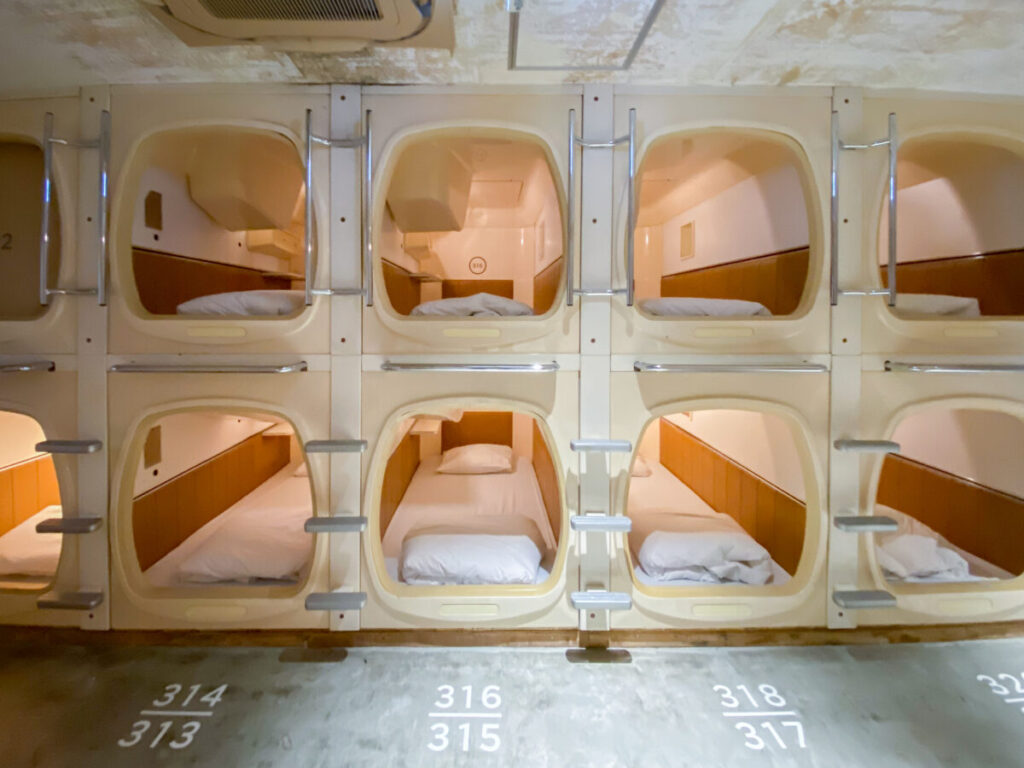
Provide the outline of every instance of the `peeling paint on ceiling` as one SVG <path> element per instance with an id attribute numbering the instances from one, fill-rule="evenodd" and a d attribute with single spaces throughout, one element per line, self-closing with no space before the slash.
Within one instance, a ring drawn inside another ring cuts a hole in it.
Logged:
<path id="1" fill-rule="evenodd" d="M 0 6 L 0 92 L 23 92 L 100 83 L 237 82 L 475 84 L 549 84 L 593 81 L 681 86 L 778 85 L 843 85 L 1024 95 L 1024 2 L 1020 0 L 668 0 L 628 72 L 545 71 L 507 71 L 508 18 L 503 0 L 456 0 L 456 52 L 378 47 L 355 54 L 282 53 L 255 46 L 189 48 L 151 17 L 138 0 L 5 0 Z M 623 59 L 653 0 L 524 0 L 519 56 L 520 64 L 614 65 Z"/>

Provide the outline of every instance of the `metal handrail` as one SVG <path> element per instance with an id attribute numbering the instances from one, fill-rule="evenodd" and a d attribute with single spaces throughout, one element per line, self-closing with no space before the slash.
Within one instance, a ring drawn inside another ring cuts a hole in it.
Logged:
<path id="1" fill-rule="evenodd" d="M 828 367 L 820 364 L 680 364 L 648 363 L 637 360 L 634 364 L 634 372 L 701 373 L 828 373 Z"/>
<path id="2" fill-rule="evenodd" d="M 111 116 L 109 111 L 103 110 L 100 114 L 99 136 L 96 140 L 85 142 L 75 142 L 57 138 L 53 134 L 54 115 L 51 111 L 44 114 L 42 143 L 43 147 L 43 181 L 42 185 L 39 251 L 39 304 L 49 306 L 51 296 L 97 296 L 99 306 L 107 306 L 107 282 L 108 240 L 107 225 L 109 214 L 109 179 Z M 99 244 L 97 259 L 97 289 L 49 288 L 49 235 L 50 213 L 53 195 L 53 145 L 60 145 L 78 149 L 97 149 L 99 154 L 98 185 L 97 234 Z"/>
<path id="3" fill-rule="evenodd" d="M 364 136 L 344 139 L 335 139 L 320 137 L 312 132 L 312 110 L 307 108 L 305 118 L 305 202 L 304 229 L 305 305 L 310 306 L 315 295 L 336 296 L 364 296 L 367 306 L 372 306 L 372 273 L 368 247 L 371 228 L 368 209 L 372 210 L 372 191 L 370 187 L 372 176 L 372 151 L 370 129 L 370 110 L 365 111 Z M 314 286 L 313 263 L 313 194 L 312 149 L 315 144 L 335 148 L 365 148 L 365 169 L 361 179 L 361 224 L 364 259 L 364 286 L 359 288 L 318 289 Z"/>
<path id="4" fill-rule="evenodd" d="M 33 372 L 53 372 L 56 368 L 54 361 L 49 361 L 44 360 L 40 361 L 30 361 L 4 364 L 0 364 L 0 373 Z"/>
<path id="5" fill-rule="evenodd" d="M 574 292 L 575 208 L 575 148 L 576 144 L 575 119 L 575 110 L 570 108 L 568 124 L 568 185 L 566 206 L 567 210 L 567 230 L 566 241 L 567 245 L 566 294 L 566 306 L 573 306 Z"/>
<path id="6" fill-rule="evenodd" d="M 1024 372 L 1024 364 L 973 364 L 943 363 L 910 363 L 886 361 L 883 369 L 888 372 L 935 373 L 1020 373 Z"/>
<path id="7" fill-rule="evenodd" d="M 830 256 L 831 275 L 830 284 L 830 304 L 836 307 L 839 295 L 860 296 L 887 296 L 889 307 L 895 306 L 897 298 L 896 272 L 897 262 L 897 171 L 898 150 L 897 118 L 895 113 L 889 113 L 887 138 L 863 144 L 845 144 L 839 136 L 838 112 L 834 109 L 831 114 L 831 131 Z M 841 290 L 838 285 L 839 255 L 839 230 L 838 226 L 839 192 L 839 158 L 841 150 L 865 150 L 881 146 L 888 146 L 888 188 L 887 192 L 888 214 L 887 288 L 880 290 L 849 291 Z"/>
<path id="8" fill-rule="evenodd" d="M 284 374 L 305 372 L 309 370 L 306 360 L 293 363 L 274 365 L 257 364 L 253 365 L 240 364 L 236 365 L 210 364 L 114 364 L 108 370 L 112 373 L 198 373 L 229 374 L 241 373 L 268 374 Z"/>
<path id="9" fill-rule="evenodd" d="M 531 363 L 412 363 L 394 362 L 386 360 L 381 365 L 381 371 L 405 372 L 495 372 L 510 373 L 514 372 L 535 373 L 557 372 L 560 366 L 556 361 Z"/>

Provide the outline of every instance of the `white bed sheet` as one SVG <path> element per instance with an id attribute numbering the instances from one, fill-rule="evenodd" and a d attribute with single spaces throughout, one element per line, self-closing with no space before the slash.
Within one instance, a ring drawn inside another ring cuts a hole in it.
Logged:
<path id="1" fill-rule="evenodd" d="M 895 308 L 898 313 L 910 317 L 946 316 L 953 317 L 971 318 L 981 316 L 978 298 L 949 295 L 905 293 L 898 293 Z"/>
<path id="2" fill-rule="evenodd" d="M 647 462 L 653 472 L 649 477 L 631 477 L 626 511 L 632 522 L 632 530 L 629 536 L 629 544 L 634 564 L 639 563 L 639 551 L 649 535 L 655 531 L 690 533 L 735 532 L 748 535 L 737 521 L 727 514 L 717 512 L 661 463 L 648 458 Z M 639 564 L 635 568 L 640 582 L 654 586 L 710 586 L 714 583 L 685 579 L 659 580 L 646 573 Z M 768 584 L 777 585 L 789 581 L 790 575 L 772 559 L 771 564 L 773 576 Z"/>
<path id="3" fill-rule="evenodd" d="M 494 317 L 499 316 L 526 316 L 534 314 L 532 308 L 525 303 L 487 293 L 482 292 L 469 296 L 435 300 L 422 303 L 413 308 L 409 314 L 416 316 Z"/>
<path id="4" fill-rule="evenodd" d="M 764 305 L 757 302 L 742 300 L 687 297 L 658 297 L 645 299 L 638 302 L 640 309 L 659 316 L 710 317 L 766 316 L 773 314 Z"/>
<path id="5" fill-rule="evenodd" d="M 41 534 L 36 531 L 37 524 L 50 518 L 62 516 L 62 508 L 59 504 L 46 507 L 1 536 L 0 537 L 0 577 L 52 577 L 56 572 L 61 552 L 62 534 Z"/>
<path id="6" fill-rule="evenodd" d="M 473 475 L 453 475 L 436 473 L 441 457 L 433 456 L 424 460 L 417 469 L 382 539 L 382 547 L 386 558 L 399 558 L 404 539 L 418 534 L 441 533 L 521 534 L 530 536 L 543 556 L 553 552 L 557 545 L 546 511 L 532 463 L 524 457 L 517 457 L 514 472 Z"/>
<path id="7" fill-rule="evenodd" d="M 158 587 L 196 587 L 211 586 L 211 582 L 205 583 L 185 581 L 180 574 L 181 565 L 206 542 L 215 536 L 228 522 L 240 523 L 248 516 L 258 514 L 266 501 L 271 500 L 277 505 L 282 504 L 288 508 L 288 514 L 301 530 L 304 520 L 312 515 L 310 489 L 308 477 L 295 477 L 295 472 L 299 465 L 294 463 L 285 467 L 222 513 L 200 528 L 174 549 L 144 572 L 145 577 L 151 585 Z M 294 583 L 294 579 L 281 581 L 227 582 L 233 584 Z M 312 537 L 310 536 L 310 546 L 312 552 Z"/>
<path id="8" fill-rule="evenodd" d="M 386 570 L 389 576 L 393 581 L 400 582 L 399 573 L 399 562 L 398 558 L 385 558 L 385 564 Z M 546 581 L 551 576 L 550 571 L 546 569 L 543 566 L 538 568 L 533 584 L 540 584 Z"/>
<path id="9" fill-rule="evenodd" d="M 177 315 L 250 316 L 278 316 L 295 314 L 304 306 L 304 292 L 296 290 L 252 290 L 220 293 L 203 296 L 184 302 L 176 307 Z"/>
<path id="10" fill-rule="evenodd" d="M 961 582 L 986 581 L 998 579 L 1012 579 L 1015 575 L 951 543 L 936 531 L 920 521 L 900 511 L 882 504 L 875 504 L 875 515 L 891 517 L 896 521 L 899 527 L 894 533 L 876 535 L 876 547 L 892 537 L 908 534 L 924 536 L 935 540 L 939 546 L 953 551 L 967 561 L 971 574 L 966 578 L 955 580 Z M 954 581 L 944 576 L 931 576 L 900 578 L 886 573 L 887 580 L 895 582 L 920 583 L 950 583 Z"/>

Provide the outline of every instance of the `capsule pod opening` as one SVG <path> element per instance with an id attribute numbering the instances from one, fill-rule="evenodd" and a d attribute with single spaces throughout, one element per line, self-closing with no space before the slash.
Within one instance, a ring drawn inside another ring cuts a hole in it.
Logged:
<path id="1" fill-rule="evenodd" d="M 40 301 L 40 256 L 43 196 L 44 192 L 44 164 L 43 151 L 37 144 L 14 138 L 0 138 L 0 321 L 34 321 L 46 313 L 48 307 Z M 49 191 L 50 198 L 47 255 L 47 286 L 56 287 L 61 264 L 61 204 L 54 185 Z"/>
<path id="2" fill-rule="evenodd" d="M 129 161 L 129 171 L 122 183 L 120 230 L 114 246 L 115 267 L 129 312 L 141 319 L 198 320 L 216 318 L 260 321 L 295 318 L 305 310 L 305 172 L 297 147 L 290 138 L 273 130 L 233 125 L 211 125 L 157 131 L 140 140 Z"/>
<path id="3" fill-rule="evenodd" d="M 906 140 L 899 148 L 898 159 L 896 281 L 897 301 L 890 310 L 900 319 L 964 319 L 995 316 L 1024 317 L 1024 218 L 1019 215 L 1024 198 L 1024 146 L 1020 142 L 962 134 L 936 134 Z M 878 272 L 881 285 L 888 288 L 888 205 L 883 202 L 878 242 Z"/>
<path id="4" fill-rule="evenodd" d="M 545 425 L 530 413 L 511 410 L 469 410 L 438 408 L 407 416 L 394 425 L 377 509 L 371 525 L 378 576 L 387 589 L 398 594 L 421 594 L 424 587 L 449 593 L 542 593 L 556 584 L 561 561 L 564 511 L 561 471 Z"/>
<path id="5" fill-rule="evenodd" d="M 46 439 L 39 423 L 30 416 L 10 411 L 0 411 L 0 524 L 0 592 L 45 591 L 55 578 L 62 551 L 63 535 L 58 533 L 41 533 L 36 530 L 37 525 L 47 520 L 62 517 L 61 494 L 53 459 L 49 454 L 36 451 L 36 445 Z"/>
<path id="6" fill-rule="evenodd" d="M 626 512 L 632 522 L 628 550 L 634 584 L 640 591 L 658 594 L 697 589 L 697 593 L 715 587 L 784 587 L 797 573 L 804 556 L 809 504 L 817 505 L 817 498 L 809 501 L 802 458 L 794 426 L 781 416 L 763 411 L 731 409 L 708 409 L 668 413 L 647 423 L 630 468 Z"/>
<path id="7" fill-rule="evenodd" d="M 874 558 L 883 578 L 891 584 L 989 582 L 1014 579 L 1024 573 L 1024 459 L 1024 421 L 1017 415 L 994 409 L 932 406 L 908 413 L 899 420 L 891 439 L 900 444 L 900 453 L 887 455 L 882 463 L 874 503 L 874 514 L 894 519 L 899 530 L 874 536 Z"/>
<path id="8" fill-rule="evenodd" d="M 123 479 L 122 525 L 132 553 L 123 553 L 141 587 L 166 596 L 230 590 L 239 597 L 287 596 L 296 593 L 308 579 L 314 555 L 314 538 L 304 531 L 304 521 L 314 515 L 312 488 L 302 444 L 292 423 L 276 414 L 243 410 L 191 409 L 157 415 L 143 421 L 135 440 Z"/>
<path id="9" fill-rule="evenodd" d="M 673 133 L 656 140 L 643 156 L 637 177 L 637 215 L 634 233 L 634 283 L 636 308 L 646 316 L 674 319 L 699 318 L 762 318 L 803 315 L 813 302 L 812 280 L 821 270 L 820 246 L 808 230 L 816 202 L 805 152 L 793 139 L 771 131 L 718 129 L 713 131 Z"/>
<path id="10" fill-rule="evenodd" d="M 565 267 L 562 203 L 550 150 L 536 137 L 521 131 L 480 128 L 459 128 L 416 133 L 397 147 L 385 178 L 386 199 L 377 247 L 387 306 L 400 317 L 421 320 L 461 320 L 477 318 L 524 318 L 545 315 L 552 311 L 563 286 Z"/>

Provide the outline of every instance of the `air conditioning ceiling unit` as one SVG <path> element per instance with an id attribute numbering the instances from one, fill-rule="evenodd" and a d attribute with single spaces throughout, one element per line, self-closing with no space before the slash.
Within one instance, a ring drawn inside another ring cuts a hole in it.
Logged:
<path id="1" fill-rule="evenodd" d="M 275 50 L 332 53 L 354 52 L 371 45 L 454 49 L 453 0 L 143 0 L 152 14 L 187 44 L 193 46 L 211 46 L 258 44 Z"/>

